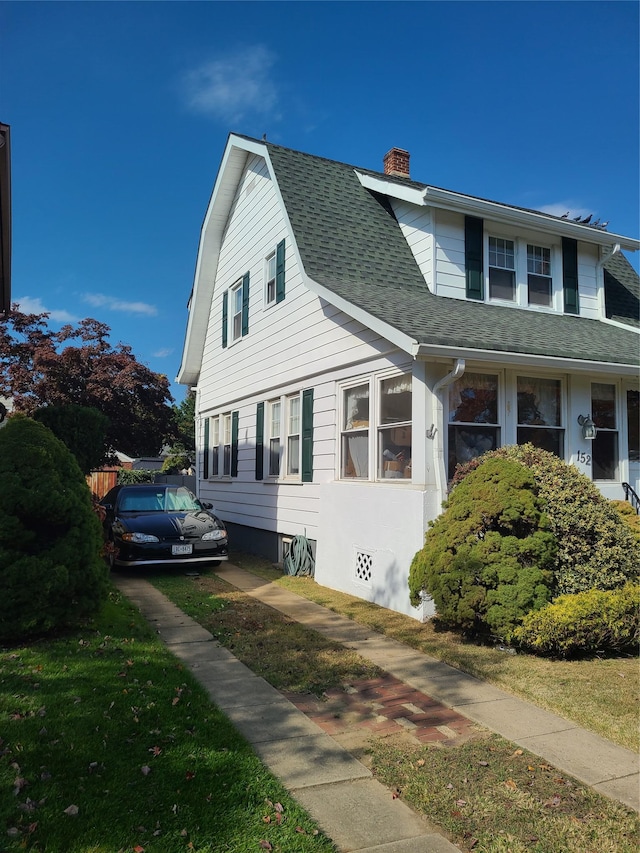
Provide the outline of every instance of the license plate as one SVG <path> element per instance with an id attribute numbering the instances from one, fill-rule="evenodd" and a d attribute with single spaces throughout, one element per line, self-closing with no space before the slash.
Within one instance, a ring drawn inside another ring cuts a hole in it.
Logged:
<path id="1" fill-rule="evenodd" d="M 192 544 L 183 544 L 179 545 L 172 545 L 172 555 L 190 555 L 192 552 Z"/>

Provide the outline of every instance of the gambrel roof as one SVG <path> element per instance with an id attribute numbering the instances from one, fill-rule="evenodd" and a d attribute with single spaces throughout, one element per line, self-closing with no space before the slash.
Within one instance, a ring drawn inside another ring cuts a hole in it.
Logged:
<path id="1" fill-rule="evenodd" d="M 439 296 L 430 291 L 396 219 L 384 188 L 423 194 L 426 200 L 432 196 L 478 217 L 484 209 L 504 219 L 599 245 L 604 250 L 619 242 L 623 248 L 637 249 L 639 242 L 550 215 L 446 191 L 404 178 L 399 178 L 292 150 L 272 143 L 232 135 L 222 165 L 231 163 L 229 153 L 234 145 L 265 157 L 283 205 L 307 285 L 323 298 L 360 320 L 376 325 L 377 330 L 416 356 L 429 354 L 474 357 L 486 356 L 503 360 L 531 357 L 572 362 L 574 368 L 596 369 L 596 365 L 626 365 L 628 370 L 640 364 L 640 337 L 633 327 L 638 325 L 638 275 L 620 251 L 605 263 L 606 313 L 611 322 Z M 180 381 L 194 381 L 194 346 L 188 329 Z M 216 205 L 225 206 L 217 197 L 228 197 L 219 174 L 203 231 L 198 265 L 200 269 L 207 223 Z M 192 299 L 200 301 L 199 309 L 207 318 L 213 284 L 199 292 L 198 269 Z M 232 168 L 239 174 L 239 158 Z"/>

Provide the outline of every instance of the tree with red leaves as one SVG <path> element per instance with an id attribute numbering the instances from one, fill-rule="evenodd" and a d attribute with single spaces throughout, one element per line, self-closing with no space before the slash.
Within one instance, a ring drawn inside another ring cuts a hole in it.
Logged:
<path id="1" fill-rule="evenodd" d="M 96 408 L 110 419 L 106 439 L 105 460 L 117 450 L 134 457 L 158 454 L 164 442 L 175 438 L 174 414 L 168 379 L 137 361 L 130 347 L 121 343 L 114 347 L 108 341 L 110 327 L 91 318 L 82 320 L 75 327 L 69 324 L 54 332 L 47 327 L 48 313 L 30 314 L 20 312 L 14 304 L 7 316 L 0 316 L 0 396 L 12 398 L 15 411 L 31 415 L 41 407 L 75 405 Z"/>

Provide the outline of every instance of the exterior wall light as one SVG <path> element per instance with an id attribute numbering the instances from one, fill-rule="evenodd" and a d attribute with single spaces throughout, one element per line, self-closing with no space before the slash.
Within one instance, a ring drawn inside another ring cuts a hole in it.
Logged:
<path id="1" fill-rule="evenodd" d="M 576 419 L 582 428 L 582 435 L 584 440 L 593 440 L 596 438 L 597 430 L 595 423 L 589 415 L 585 416 L 581 415 Z"/>

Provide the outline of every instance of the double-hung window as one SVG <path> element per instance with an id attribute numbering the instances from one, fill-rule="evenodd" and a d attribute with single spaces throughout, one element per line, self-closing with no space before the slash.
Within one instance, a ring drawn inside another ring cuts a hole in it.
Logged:
<path id="1" fill-rule="evenodd" d="M 269 463 L 268 468 L 269 476 L 274 477 L 279 477 L 281 472 L 281 458 L 282 454 L 281 433 L 281 412 L 282 406 L 280 400 L 269 402 Z"/>
<path id="2" fill-rule="evenodd" d="M 553 453 L 559 457 L 564 459 L 564 430 L 562 424 L 562 385 L 559 379 L 517 376 L 517 444 L 529 443 Z"/>
<path id="3" fill-rule="evenodd" d="M 238 280 L 231 288 L 231 337 L 233 341 L 238 340 L 242 335 L 242 308 L 243 304 L 242 291 L 242 280 Z"/>
<path id="4" fill-rule="evenodd" d="M 381 380 L 379 386 L 378 454 L 378 477 L 388 479 L 411 478 L 412 434 L 412 397 L 411 376 L 403 375 Z"/>
<path id="5" fill-rule="evenodd" d="M 205 420 L 203 456 L 204 460 L 203 469 L 204 479 L 237 476 L 237 463 L 234 467 L 234 460 L 237 456 L 238 439 L 237 434 L 237 426 L 234 431 L 233 424 L 238 422 L 238 412 L 230 412 L 210 417 Z"/>
<path id="6" fill-rule="evenodd" d="M 341 478 L 369 479 L 369 407 L 370 387 L 369 382 L 355 386 L 343 389 L 341 444 Z"/>
<path id="7" fill-rule="evenodd" d="M 616 401 L 616 388 L 614 384 L 604 383 L 592 383 L 591 389 L 592 405 L 592 418 L 597 429 L 596 437 L 592 442 L 593 480 L 616 480 L 618 476 L 618 439 Z"/>
<path id="8" fill-rule="evenodd" d="M 262 426 L 257 427 L 261 437 L 256 448 L 257 455 L 267 453 L 267 469 L 269 478 L 283 478 L 295 481 L 312 482 L 313 476 L 313 389 L 308 389 L 304 391 L 279 397 L 267 403 L 264 436 Z M 263 466 L 258 464 L 257 470 L 261 471 Z M 262 479 L 261 472 L 257 478 Z M 258 415 L 262 424 L 262 416 Z"/>
<path id="9" fill-rule="evenodd" d="M 374 479 L 411 479 L 412 437 L 412 378 L 410 373 L 392 376 L 373 377 L 357 384 L 341 387 L 340 474 L 341 479 L 369 480 Z"/>
<path id="10" fill-rule="evenodd" d="M 552 305 L 552 295 L 551 252 L 550 248 L 527 244 L 527 269 L 528 305 L 540 305 L 548 307 Z"/>
<path id="11" fill-rule="evenodd" d="M 489 254 L 489 294 L 491 299 L 514 301 L 516 296 L 515 249 L 514 241 L 507 239 L 489 236 L 488 242 Z"/>
<path id="12" fill-rule="evenodd" d="M 276 302 L 276 252 L 274 251 L 266 258 L 265 265 L 265 276 L 266 280 L 265 291 L 265 301 L 268 306 Z"/>
<path id="13" fill-rule="evenodd" d="M 500 446 L 500 430 L 498 400 L 498 376 L 493 374 L 465 373 L 461 378 L 449 386 L 448 467 L 448 477 L 452 479 L 457 465 L 471 460 Z"/>
<path id="14" fill-rule="evenodd" d="M 299 476 L 300 472 L 301 437 L 300 433 L 301 429 L 301 396 L 297 394 L 286 398 L 287 414 L 287 435 L 286 468 L 288 476 Z"/>

